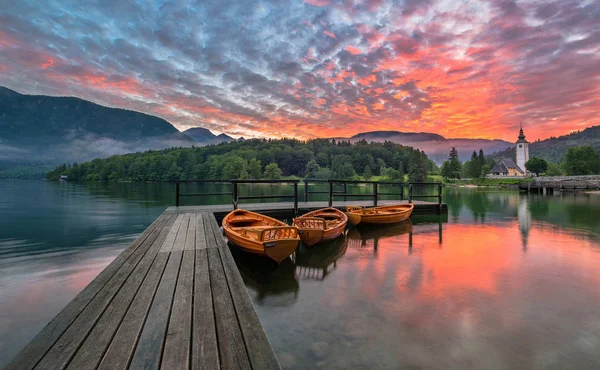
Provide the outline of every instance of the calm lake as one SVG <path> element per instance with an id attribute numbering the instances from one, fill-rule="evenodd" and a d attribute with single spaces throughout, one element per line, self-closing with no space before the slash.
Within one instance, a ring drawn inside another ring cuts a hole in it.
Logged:
<path id="1" fill-rule="evenodd" d="M 409 368 L 503 369 L 522 368 L 600 368 L 600 195 L 527 195 L 512 191 L 447 188 L 443 196 L 450 209 L 447 217 L 414 217 L 413 222 L 379 228 L 350 228 L 344 237 L 326 245 L 301 250 L 277 269 L 261 260 L 232 250 L 253 302 L 282 366 L 287 369 L 328 368 L 369 368 L 386 369 Z M 0 368 L 5 364 L 143 230 L 174 201 L 174 184 L 83 184 L 3 179 L 0 183 Z M 211 203 L 227 203 L 227 196 L 207 200 Z M 254 194 L 271 190 L 258 187 L 245 191 Z M 216 190 L 222 185 L 210 185 L 206 191 Z"/>

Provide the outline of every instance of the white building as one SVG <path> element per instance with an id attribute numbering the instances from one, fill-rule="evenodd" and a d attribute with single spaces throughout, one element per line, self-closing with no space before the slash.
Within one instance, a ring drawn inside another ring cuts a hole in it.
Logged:
<path id="1" fill-rule="evenodd" d="M 522 125 L 521 125 L 519 134 L 518 139 L 516 142 L 516 164 L 525 174 L 527 171 L 525 164 L 529 159 L 529 144 L 524 135 Z"/>

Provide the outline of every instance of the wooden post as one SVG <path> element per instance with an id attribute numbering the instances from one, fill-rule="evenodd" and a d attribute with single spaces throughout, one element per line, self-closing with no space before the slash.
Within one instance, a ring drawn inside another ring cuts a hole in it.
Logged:
<path id="1" fill-rule="evenodd" d="M 176 202 L 175 202 L 177 207 L 181 206 L 180 205 L 180 183 L 178 182 L 176 182 Z"/>
<path id="2" fill-rule="evenodd" d="M 373 185 L 373 202 L 374 206 L 377 206 L 378 202 L 378 183 L 374 182 Z"/>
<path id="3" fill-rule="evenodd" d="M 329 196 L 328 203 L 329 207 L 332 207 L 333 199 L 333 182 L 330 181 L 329 184 Z"/>
<path id="4" fill-rule="evenodd" d="M 408 199 L 408 203 L 412 203 L 412 192 L 413 184 L 409 184 L 409 190 Z"/>
<path id="5" fill-rule="evenodd" d="M 232 182 L 233 188 L 233 206 L 234 210 L 237 210 L 238 208 L 238 183 L 236 182 Z"/>
<path id="6" fill-rule="evenodd" d="M 343 184 L 344 196 L 344 201 L 347 201 L 347 195 L 346 197 L 347 191 L 347 183 L 344 182 Z"/>
<path id="7" fill-rule="evenodd" d="M 298 183 L 296 182 L 293 183 L 294 189 L 294 217 L 297 217 L 298 215 Z"/>
<path id="8" fill-rule="evenodd" d="M 402 182 L 400 185 L 400 200 L 404 200 L 404 185 Z"/>
<path id="9" fill-rule="evenodd" d="M 306 180 L 304 180 L 304 201 L 307 202 L 308 202 L 308 181 Z"/>
<path id="10" fill-rule="evenodd" d="M 438 214 L 441 214 L 442 204 L 442 183 L 438 183 Z"/>

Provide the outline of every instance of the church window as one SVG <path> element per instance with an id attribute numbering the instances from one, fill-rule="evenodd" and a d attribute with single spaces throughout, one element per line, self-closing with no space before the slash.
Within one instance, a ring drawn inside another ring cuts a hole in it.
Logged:
<path id="1" fill-rule="evenodd" d="M 522 144 L 519 144 L 519 148 L 522 148 Z"/>

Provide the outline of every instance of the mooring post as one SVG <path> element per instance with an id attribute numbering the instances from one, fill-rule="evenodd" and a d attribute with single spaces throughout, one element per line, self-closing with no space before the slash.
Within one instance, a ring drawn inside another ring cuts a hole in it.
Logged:
<path id="1" fill-rule="evenodd" d="M 333 199 L 333 182 L 329 181 L 329 196 L 328 203 L 329 207 L 332 207 Z"/>
<path id="2" fill-rule="evenodd" d="M 409 184 L 409 188 L 408 201 L 410 203 L 412 203 L 412 194 L 413 184 Z"/>
<path id="3" fill-rule="evenodd" d="M 298 215 L 298 182 L 294 182 L 293 184 L 294 188 L 294 217 L 297 217 Z"/>
<path id="4" fill-rule="evenodd" d="M 233 189 L 233 206 L 234 210 L 237 210 L 238 208 L 238 183 L 234 181 L 232 181 Z"/>
<path id="5" fill-rule="evenodd" d="M 374 206 L 377 206 L 378 202 L 378 183 L 374 182 L 373 185 L 373 202 Z"/>
<path id="6" fill-rule="evenodd" d="M 177 207 L 181 206 L 180 205 L 180 183 L 178 182 L 176 182 L 176 202 L 175 202 Z"/>
<path id="7" fill-rule="evenodd" d="M 402 182 L 400 185 L 400 200 L 404 200 L 404 185 Z"/>
<path id="8" fill-rule="evenodd" d="M 344 201 L 347 201 L 347 184 L 345 181 L 343 184 L 344 197 Z"/>

